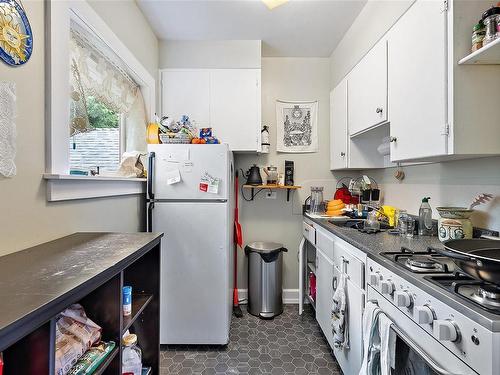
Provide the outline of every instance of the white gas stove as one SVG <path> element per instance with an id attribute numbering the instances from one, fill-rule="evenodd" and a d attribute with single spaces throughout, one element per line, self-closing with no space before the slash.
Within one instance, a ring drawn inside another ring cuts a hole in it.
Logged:
<path id="1" fill-rule="evenodd" d="M 447 285 L 440 285 L 439 278 L 460 277 L 449 260 L 431 253 L 411 254 L 403 250 L 402 253 L 381 253 L 392 266 L 396 266 L 397 272 L 393 271 L 369 258 L 367 266 L 368 274 L 368 300 L 378 304 L 381 309 L 392 319 L 398 338 L 397 350 L 416 355 L 426 367 L 425 373 L 462 375 L 469 374 L 500 375 L 500 334 L 497 329 L 500 322 L 500 314 L 494 314 L 450 289 Z M 396 362 L 396 375 L 405 366 Z M 428 293 L 428 285 L 436 292 Z M 451 298 L 456 303 L 448 303 L 447 298 Z M 417 283 L 426 287 L 416 287 Z"/>

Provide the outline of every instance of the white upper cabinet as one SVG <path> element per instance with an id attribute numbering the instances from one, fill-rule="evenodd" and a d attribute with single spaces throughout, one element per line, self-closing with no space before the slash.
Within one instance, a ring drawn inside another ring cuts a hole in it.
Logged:
<path id="1" fill-rule="evenodd" d="M 390 122 L 391 148 L 391 161 L 398 161 L 445 155 L 447 151 L 447 67 L 446 12 L 443 12 L 443 3 L 439 1 L 417 1 L 388 33 L 388 98 Z"/>
<path id="2" fill-rule="evenodd" d="M 229 143 L 232 151 L 260 151 L 261 115 L 261 71 L 257 69 L 221 69 L 210 71 L 210 101 L 211 125 L 219 138 L 224 142 Z"/>
<path id="3" fill-rule="evenodd" d="M 183 115 L 187 115 L 201 127 L 208 127 L 210 124 L 210 111 L 209 107 L 210 89 L 210 80 L 209 71 L 203 70 L 167 70 L 161 72 L 161 101 L 162 115 L 166 115 L 171 116 L 177 120 Z"/>
<path id="4" fill-rule="evenodd" d="M 243 151 L 260 152 L 261 145 L 261 69 L 168 69 L 162 71 L 161 90 L 162 115 L 169 115 L 177 119 L 182 115 L 187 115 L 196 122 L 198 127 L 212 127 L 214 135 L 222 142 L 229 144 L 231 151 Z"/>
<path id="5" fill-rule="evenodd" d="M 348 86 L 347 81 L 345 78 L 330 94 L 330 170 L 343 169 L 348 168 L 348 157 L 347 140 L 348 136 L 347 131 L 347 116 L 348 108 L 347 104 Z"/>
<path id="6" fill-rule="evenodd" d="M 359 63 L 354 68 L 348 76 L 349 87 L 348 94 L 348 126 L 350 135 L 358 133 L 388 120 L 387 107 L 387 46 L 385 38 L 377 43 Z"/>

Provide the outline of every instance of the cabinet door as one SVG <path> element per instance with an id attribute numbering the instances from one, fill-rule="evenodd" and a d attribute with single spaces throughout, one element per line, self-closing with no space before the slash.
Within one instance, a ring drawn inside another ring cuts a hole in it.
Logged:
<path id="1" fill-rule="evenodd" d="M 222 69 L 220 70 L 212 70 L 210 74 L 210 120 L 215 134 L 223 143 L 228 143 L 232 151 L 260 151 L 261 106 L 260 69 Z"/>
<path id="2" fill-rule="evenodd" d="M 348 77 L 349 86 L 348 95 L 348 112 L 349 132 L 350 136 L 387 120 L 387 44 L 385 40 L 380 40 L 354 68 Z"/>
<path id="3" fill-rule="evenodd" d="M 345 78 L 330 94 L 330 168 L 331 170 L 347 168 L 347 115 L 348 107 L 347 96 L 348 86 L 347 81 Z"/>
<path id="4" fill-rule="evenodd" d="M 331 325 L 331 306 L 333 294 L 333 263 L 327 256 L 317 249 L 316 276 L 316 318 L 322 330 L 330 345 L 333 347 L 333 337 Z"/>
<path id="5" fill-rule="evenodd" d="M 443 2 L 419 0 L 410 8 L 390 31 L 388 37 L 388 83 L 391 141 L 391 161 L 401 161 L 446 154 L 447 150 L 447 138 L 445 130 L 447 101 L 446 36 L 446 12 L 443 12 Z"/>
<path id="6" fill-rule="evenodd" d="M 198 127 L 210 127 L 209 94 L 210 83 L 209 78 L 209 72 L 205 70 L 167 70 L 162 72 L 161 81 L 161 102 L 162 114 L 170 116 L 177 120 L 183 115 L 188 115 L 190 119 L 195 121 Z"/>
<path id="7" fill-rule="evenodd" d="M 348 304 L 348 319 L 349 341 L 349 349 L 341 348 L 334 348 L 334 354 L 342 370 L 344 375 L 354 375 L 359 373 L 360 367 L 362 360 L 363 349 L 362 340 L 362 315 L 365 304 L 365 292 L 356 286 L 348 279 L 347 284 L 346 292 Z M 334 267 L 334 278 L 340 279 L 341 271 L 336 267 Z"/>

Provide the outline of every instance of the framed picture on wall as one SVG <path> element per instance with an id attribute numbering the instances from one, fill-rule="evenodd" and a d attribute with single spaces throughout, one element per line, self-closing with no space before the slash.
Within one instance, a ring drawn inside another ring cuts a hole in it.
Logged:
<path id="1" fill-rule="evenodd" d="M 318 132 L 317 127 L 318 105 L 318 101 L 304 102 L 298 102 L 277 100 L 276 105 L 277 127 L 277 151 L 287 153 L 301 153 L 318 152 Z"/>

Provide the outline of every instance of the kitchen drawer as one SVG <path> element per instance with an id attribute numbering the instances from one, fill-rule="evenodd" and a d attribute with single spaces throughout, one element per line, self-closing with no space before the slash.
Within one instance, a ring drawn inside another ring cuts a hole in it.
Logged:
<path id="1" fill-rule="evenodd" d="M 365 290 L 365 263 L 361 260 L 352 254 L 352 253 L 346 245 L 337 239 L 334 243 L 334 255 L 333 259 L 334 263 L 340 270 L 344 270 L 349 277 L 349 279 L 353 284 L 361 289 Z"/>
<path id="2" fill-rule="evenodd" d="M 303 222 L 303 234 L 304 238 L 314 245 L 316 245 L 316 232 L 315 228 L 311 225 L 305 222 Z"/>
<path id="3" fill-rule="evenodd" d="M 331 260 L 333 261 L 334 245 L 334 238 L 325 230 L 319 227 L 316 231 L 316 247 L 320 249 L 325 255 L 327 257 Z"/>

